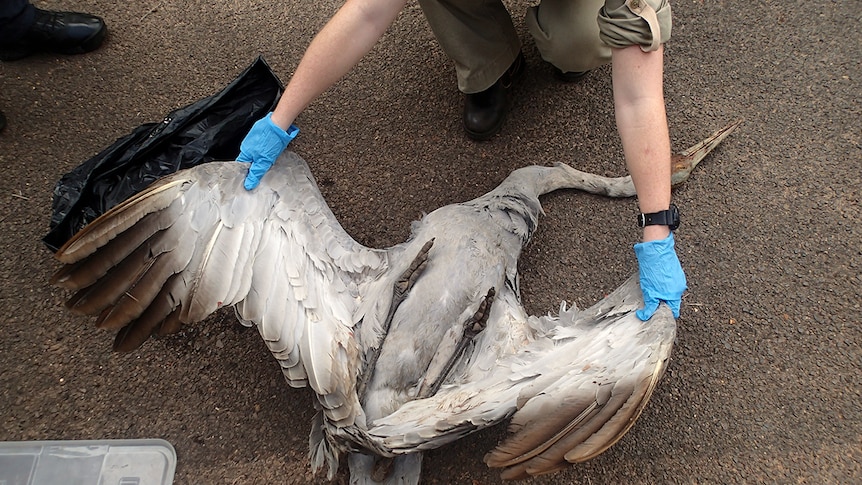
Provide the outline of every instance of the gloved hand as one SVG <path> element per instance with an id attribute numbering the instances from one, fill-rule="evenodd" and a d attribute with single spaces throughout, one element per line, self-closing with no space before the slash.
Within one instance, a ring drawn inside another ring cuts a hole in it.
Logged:
<path id="1" fill-rule="evenodd" d="M 287 146 L 298 134 L 299 130 L 296 126 L 292 125 L 285 131 L 275 124 L 271 119 L 272 113 L 268 113 L 265 117 L 257 121 L 243 140 L 240 147 L 240 154 L 236 160 L 243 162 L 251 162 L 249 172 L 244 182 L 245 189 L 250 190 L 256 187 L 264 175 Z"/>
<path id="2" fill-rule="evenodd" d="M 673 232 L 667 238 L 635 244 L 634 248 L 639 264 L 640 283 L 645 304 L 644 308 L 637 310 L 636 315 L 643 321 L 647 321 L 658 308 L 660 301 L 665 301 L 671 309 L 675 318 L 679 318 L 679 313 L 682 295 L 687 287 L 685 276 L 674 248 Z"/>

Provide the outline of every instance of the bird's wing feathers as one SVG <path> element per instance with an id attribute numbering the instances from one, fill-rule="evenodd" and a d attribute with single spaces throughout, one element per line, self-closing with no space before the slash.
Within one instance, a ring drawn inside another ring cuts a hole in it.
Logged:
<path id="1" fill-rule="evenodd" d="M 240 163 L 209 163 L 166 177 L 89 224 L 58 251 L 55 257 L 66 265 L 53 276 L 52 283 L 77 291 L 67 305 L 79 314 L 99 314 L 98 325 L 119 330 L 114 347 L 122 351 L 136 348 L 154 333 L 163 334 L 202 320 L 221 307 L 233 305 L 240 319 L 247 325 L 256 325 L 265 343 L 279 361 L 289 382 L 297 387 L 309 382 L 332 421 L 348 424 L 360 412 L 353 387 L 359 367 L 359 352 L 351 329 L 362 316 L 357 313 L 361 287 L 371 285 L 389 264 L 386 252 L 360 246 L 340 226 L 320 194 L 304 160 L 289 152 L 282 156 L 255 191 L 244 191 L 241 182 L 248 166 Z"/>
<path id="2" fill-rule="evenodd" d="M 505 468 L 504 478 L 519 478 L 551 472 L 569 464 L 586 460 L 602 452 L 621 438 L 634 422 L 649 399 L 667 364 L 675 334 L 675 322 L 669 309 L 663 306 L 649 322 L 641 322 L 633 312 L 642 304 L 636 277 L 632 277 L 611 295 L 585 311 L 563 308 L 558 316 L 527 317 L 519 307 L 510 305 L 505 322 L 490 322 L 486 332 L 496 326 L 533 330 L 533 336 L 498 357 L 496 365 L 479 376 L 474 364 L 468 363 L 463 370 L 463 383 L 457 379 L 432 397 L 407 403 L 394 413 L 375 422 L 369 433 L 389 453 L 404 453 L 439 447 L 473 431 L 498 423 L 511 416 L 510 436 L 486 457 L 488 466 Z"/>
<path id="3" fill-rule="evenodd" d="M 338 458 L 329 440 L 341 439 L 382 455 L 398 455 L 435 448 L 510 418 L 509 437 L 484 457 L 489 466 L 503 468 L 503 477 L 513 479 L 548 473 L 598 455 L 621 438 L 640 415 L 668 364 L 677 326 L 669 308 L 663 304 L 649 322 L 641 322 L 634 313 L 643 301 L 636 276 L 585 312 L 563 306 L 558 316 L 528 317 L 517 296 L 516 247 L 501 249 L 512 261 L 507 270 L 507 283 L 497 288 L 486 328 L 469 343 L 435 395 L 406 402 L 389 415 L 367 419 L 356 393 L 357 374 L 364 371 L 366 351 L 380 344 L 397 279 L 411 265 L 424 238 L 382 251 L 361 246 L 343 230 L 321 196 L 304 160 L 287 151 L 253 192 L 244 191 L 241 184 L 248 165 L 236 163 L 204 164 L 163 179 L 89 224 L 55 254 L 64 265 L 51 282 L 76 291 L 67 304 L 75 312 L 98 315 L 97 326 L 118 330 L 114 348 L 131 351 L 152 335 L 176 332 L 182 325 L 200 321 L 222 306 L 232 305 L 243 324 L 255 325 L 292 386 L 311 384 L 327 419 L 315 424 L 311 446 L 325 451 L 311 453 L 314 464 L 325 458 L 333 472 Z M 542 210 L 537 197 L 560 188 L 574 188 L 615 197 L 635 195 L 630 177 L 609 178 L 583 173 L 560 163 L 554 167 L 525 167 L 515 171 L 491 192 L 477 199 L 486 207 L 493 198 L 495 210 L 485 215 L 524 244 L 534 231 Z M 674 185 L 686 179 L 702 158 L 738 126 L 737 121 L 674 159 Z M 423 298 L 414 294 L 404 308 Z"/>

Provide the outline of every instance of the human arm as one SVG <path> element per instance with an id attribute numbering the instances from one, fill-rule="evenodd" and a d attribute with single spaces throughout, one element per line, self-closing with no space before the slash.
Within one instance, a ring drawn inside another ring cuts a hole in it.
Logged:
<path id="1" fill-rule="evenodd" d="M 290 126 L 301 111 L 354 67 L 364 55 L 368 53 L 389 27 L 405 4 L 407 0 L 347 0 L 311 42 L 273 113 L 273 123 L 285 130 Z"/>
<path id="2" fill-rule="evenodd" d="M 638 197 L 638 202 L 641 212 L 648 213 L 668 209 L 671 197 L 671 153 L 663 93 L 663 48 L 649 52 L 642 51 L 640 46 L 635 45 L 621 49 L 612 49 L 612 74 L 616 121 L 628 170 L 632 177 Z M 664 239 L 670 232 L 667 226 L 645 226 L 643 234 L 643 241 Z"/>
<path id="3" fill-rule="evenodd" d="M 293 137 L 283 137 L 275 128 L 295 135 L 298 130 L 292 125 L 297 116 L 318 96 L 328 89 L 355 66 L 364 55 L 368 53 L 394 20 L 407 0 L 347 0 L 310 43 L 270 118 L 258 121 L 243 141 L 239 161 L 253 162 L 250 174 L 246 181 L 246 188 L 253 188 Z"/>
<path id="4" fill-rule="evenodd" d="M 671 195 L 671 154 L 663 91 L 663 47 L 645 53 L 638 44 L 629 47 L 612 49 L 613 86 L 616 120 L 628 169 L 634 183 L 641 212 L 647 213 L 669 209 Z M 641 243 L 634 246 L 639 264 L 641 286 L 646 307 L 637 313 L 642 320 L 647 320 L 657 308 L 660 301 L 666 301 L 678 318 L 682 294 L 686 287 L 686 280 L 674 247 L 673 235 L 667 226 L 652 225 L 644 227 Z"/>

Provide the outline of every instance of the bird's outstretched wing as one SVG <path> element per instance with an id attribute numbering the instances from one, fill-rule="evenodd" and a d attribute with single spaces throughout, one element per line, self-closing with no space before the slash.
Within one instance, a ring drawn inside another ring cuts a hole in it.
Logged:
<path id="1" fill-rule="evenodd" d="M 510 436 L 484 458 L 488 466 L 505 468 L 502 477 L 512 479 L 549 473 L 596 456 L 618 441 L 629 429 L 643 410 L 666 367 L 675 337 L 676 323 L 670 311 L 664 304 L 649 322 L 641 322 L 634 312 L 643 303 L 636 276 L 632 277 L 618 289 L 594 306 L 584 311 L 562 307 L 558 316 L 528 317 L 515 298 L 498 299 L 486 332 L 486 340 L 478 339 L 471 358 L 435 396 L 407 403 L 394 413 L 376 421 L 369 431 L 369 438 L 379 446 L 378 452 L 399 454 L 435 448 L 511 417 Z M 509 329 L 510 337 L 496 330 Z"/>
<path id="2" fill-rule="evenodd" d="M 367 432 L 352 435 L 345 429 L 345 438 L 384 456 L 430 450 L 456 440 L 472 432 L 512 418 L 509 438 L 484 457 L 488 466 L 504 468 L 503 477 L 513 479 L 549 473 L 596 456 L 618 441 L 631 427 L 651 397 L 667 365 L 675 337 L 676 325 L 670 309 L 663 304 L 649 322 L 641 322 L 634 313 L 643 303 L 637 277 L 633 276 L 612 294 L 585 311 L 563 307 L 556 317 L 528 317 L 513 287 L 499 288 L 486 329 L 476 338 L 476 342 L 435 395 L 405 403 L 389 415 L 373 420 Z M 636 195 L 630 176 L 610 178 L 578 171 L 562 163 L 553 167 L 527 167 L 517 170 L 489 195 L 513 196 L 523 202 L 560 188 L 574 188 L 615 198 Z M 673 157 L 673 186 L 682 183 L 705 157 L 743 122 L 738 120 L 713 133 L 700 143 Z"/>
<path id="3" fill-rule="evenodd" d="M 247 192 L 241 184 L 248 165 L 230 162 L 206 164 L 166 177 L 89 224 L 56 252 L 56 258 L 66 264 L 52 277 L 52 283 L 76 291 L 66 305 L 76 313 L 98 315 L 97 326 L 119 330 L 113 347 L 118 350 L 133 350 L 152 335 L 176 332 L 181 325 L 199 322 L 222 306 L 234 306 L 241 321 L 255 326 L 294 387 L 310 383 L 331 421 L 349 425 L 360 410 L 353 387 L 361 365 L 353 328 L 364 316 L 357 311 L 361 296 L 387 268 L 387 252 L 364 247 L 351 238 L 338 223 L 319 192 L 305 161 L 289 152 L 282 156 L 258 188 Z M 386 308 L 365 309 L 385 315 Z"/>

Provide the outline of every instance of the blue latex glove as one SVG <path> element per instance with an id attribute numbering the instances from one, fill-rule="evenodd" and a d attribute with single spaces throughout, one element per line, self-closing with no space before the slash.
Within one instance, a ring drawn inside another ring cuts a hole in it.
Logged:
<path id="1" fill-rule="evenodd" d="M 674 248 L 673 232 L 667 238 L 635 244 L 634 248 L 639 264 L 640 283 L 645 304 L 644 308 L 637 310 L 636 315 L 643 321 L 647 321 L 658 308 L 660 301 L 666 302 L 671 309 L 675 318 L 679 318 L 679 313 L 682 295 L 687 287 L 685 276 Z"/>
<path id="2" fill-rule="evenodd" d="M 299 132 L 298 128 L 292 124 L 286 132 L 271 120 L 272 113 L 268 113 L 265 117 L 257 121 L 243 140 L 240 147 L 240 154 L 236 160 L 243 162 L 251 162 L 249 172 L 244 182 L 245 189 L 250 190 L 256 187 L 264 175 Z"/>

